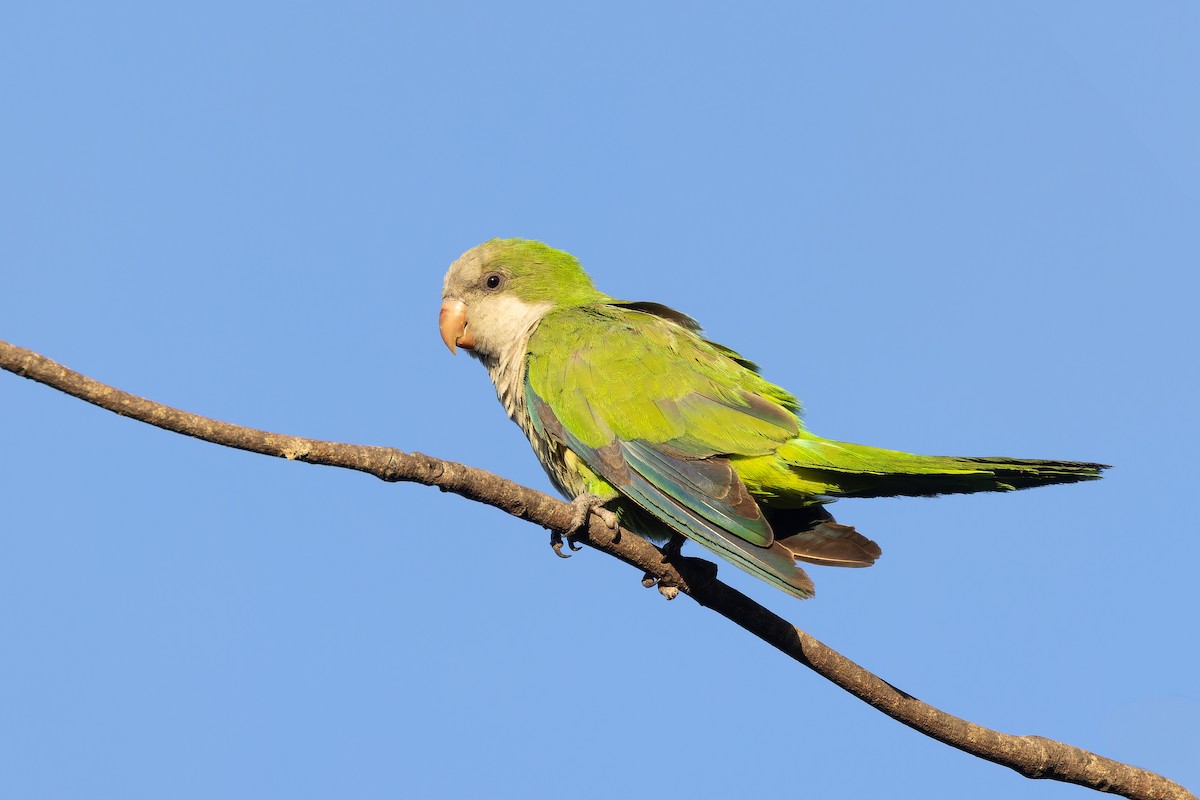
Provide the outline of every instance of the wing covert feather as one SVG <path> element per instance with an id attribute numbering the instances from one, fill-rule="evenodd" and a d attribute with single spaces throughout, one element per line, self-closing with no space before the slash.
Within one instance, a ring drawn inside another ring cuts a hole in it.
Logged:
<path id="1" fill-rule="evenodd" d="M 632 309 L 588 307 L 556 310 L 543 319 L 531 340 L 526 375 L 526 399 L 536 430 L 566 447 L 630 500 L 665 524 L 749 572 L 798 597 L 812 596 L 812 585 L 787 548 L 775 543 L 772 528 L 726 456 L 730 454 L 765 455 L 796 434 L 799 426 L 786 395 L 689 330 L 660 317 Z M 774 390 L 775 397 L 761 396 L 758 383 Z"/>

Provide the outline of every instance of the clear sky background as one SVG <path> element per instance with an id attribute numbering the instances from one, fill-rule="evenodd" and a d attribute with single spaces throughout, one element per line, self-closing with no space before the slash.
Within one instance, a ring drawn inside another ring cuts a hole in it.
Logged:
<path id="1" fill-rule="evenodd" d="M 1196 615 L 1196 270 L 1200 263 L 1200 6 L 1192 2 L 1082 2 L 786 3 L 714 7 L 693 3 L 8 3 L 0 15 L 0 336 L 125 390 L 220 419 L 309 437 L 394 446 L 470 463 L 547 491 L 549 484 L 476 363 L 447 353 L 435 329 L 443 271 L 460 252 L 494 235 L 538 238 L 579 255 L 603 291 L 681 308 L 805 400 L 810 428 L 836 438 L 922 452 L 1095 460 L 1117 465 L 1105 481 L 1004 495 L 839 502 L 834 511 L 882 544 L 885 557 L 871 570 L 812 569 L 819 596 L 803 604 L 727 566 L 721 576 L 892 683 L 943 709 L 1002 731 L 1046 735 L 1147 767 L 1200 789 L 1200 699 Z M 886 718 L 685 598 L 667 604 L 630 569 L 594 552 L 556 560 L 542 530 L 438 491 L 222 449 L 146 427 L 4 373 L 0 386 L 0 795 L 17 798 L 408 797 L 782 797 L 1081 798 L 1083 788 L 1032 781 L 929 740 Z"/>

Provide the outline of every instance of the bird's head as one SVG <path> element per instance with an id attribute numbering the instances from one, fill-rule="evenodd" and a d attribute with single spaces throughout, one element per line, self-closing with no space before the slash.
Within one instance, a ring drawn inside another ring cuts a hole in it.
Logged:
<path id="1" fill-rule="evenodd" d="M 596 290 L 576 259 L 569 254 L 535 241 L 516 239 L 493 239 L 467 251 L 450 266 L 445 278 L 439 322 L 442 339 L 453 353 L 458 346 L 480 356 L 497 356 L 522 335 L 550 309 L 559 306 L 603 302 L 609 298 Z"/>

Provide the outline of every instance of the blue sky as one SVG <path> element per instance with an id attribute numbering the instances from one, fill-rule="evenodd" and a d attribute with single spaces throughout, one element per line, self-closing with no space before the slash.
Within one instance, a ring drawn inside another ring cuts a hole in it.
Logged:
<path id="1" fill-rule="evenodd" d="M 999 730 L 1056 737 L 1200 787 L 1200 702 L 1195 624 L 1196 278 L 1200 252 L 1200 106 L 1195 101 L 1200 10 L 1194 3 L 780 3 L 721 8 L 690 4 L 223 3 L 42 3 L 0 10 L 0 336 L 125 390 L 220 419 L 300 435 L 399 447 L 474 464 L 543 490 L 549 484 L 477 365 L 444 349 L 435 326 L 443 270 L 462 251 L 493 235 L 535 237 L 577 254 L 607 293 L 681 308 L 804 400 L 811 429 L 834 438 L 933 453 L 1088 459 L 1117 465 L 1105 481 L 1015 494 L 842 502 L 834 510 L 884 547 L 872 570 L 812 569 L 819 596 L 802 604 L 728 567 L 721 576 L 892 683 L 946 710 Z M 141 426 L 12 376 L 0 376 L 0 763 L 0 794 L 10 797 L 615 797 L 671 786 L 682 796 L 1083 797 L 1081 788 L 1036 783 L 928 740 L 871 710 L 685 598 L 666 604 L 629 569 L 593 552 L 555 560 L 542 530 L 438 491 L 231 451 Z"/>

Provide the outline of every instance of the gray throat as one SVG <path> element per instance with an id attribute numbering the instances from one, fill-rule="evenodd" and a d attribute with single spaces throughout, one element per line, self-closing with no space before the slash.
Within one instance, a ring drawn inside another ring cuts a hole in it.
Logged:
<path id="1" fill-rule="evenodd" d="M 517 423 L 532 442 L 535 437 L 526 407 L 524 385 L 527 368 L 526 362 L 530 338 L 541 320 L 550 309 L 548 304 L 544 306 L 529 306 L 527 312 L 511 320 L 512 327 L 507 338 L 508 345 L 496 351 L 484 353 L 473 350 L 471 354 L 483 363 L 496 390 L 498 398 L 510 419 Z"/>

